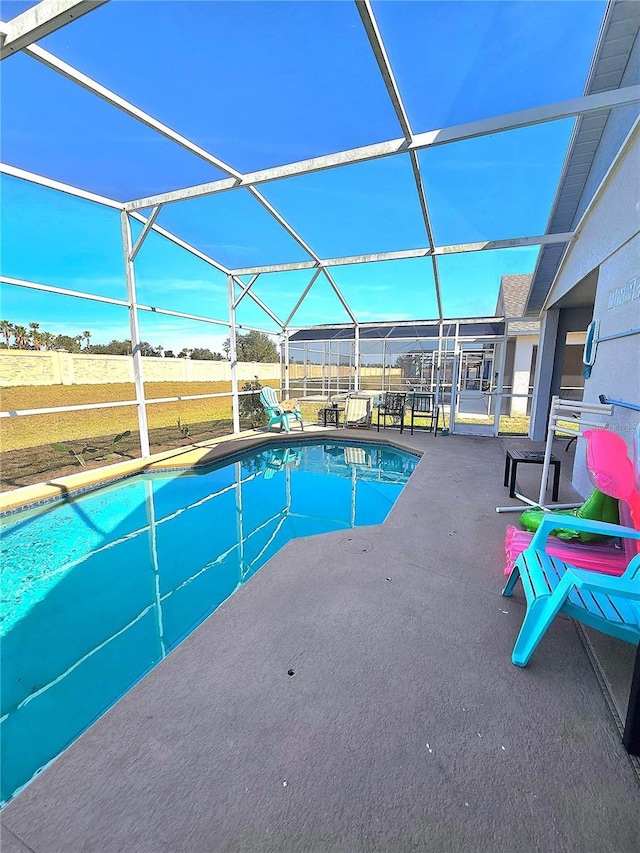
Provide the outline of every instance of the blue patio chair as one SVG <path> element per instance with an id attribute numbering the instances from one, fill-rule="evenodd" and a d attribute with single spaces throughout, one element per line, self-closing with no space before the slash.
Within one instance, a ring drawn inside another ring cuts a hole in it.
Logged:
<path id="1" fill-rule="evenodd" d="M 290 432 L 289 418 L 293 418 L 299 422 L 302 430 L 304 429 L 301 412 L 297 407 L 292 411 L 285 411 L 280 403 L 278 402 L 275 390 L 269 386 L 265 386 L 261 389 L 260 396 L 261 402 L 269 418 L 267 429 L 270 429 L 272 425 L 277 424 L 286 432 Z"/>
<path id="2" fill-rule="evenodd" d="M 578 568 L 546 553 L 545 548 L 547 539 L 552 530 L 562 528 L 640 540 L 640 531 L 613 524 L 550 513 L 545 515 L 528 548 L 518 557 L 502 594 L 510 597 L 519 577 L 522 582 L 527 601 L 527 611 L 512 653 L 512 663 L 524 667 L 557 614 L 561 611 L 602 632 L 637 645 L 640 641 L 640 553 L 633 557 L 623 575 L 617 577 Z"/>
<path id="3" fill-rule="evenodd" d="M 288 467 L 295 467 L 299 465 L 302 457 L 301 451 L 296 448 L 282 448 L 271 452 L 268 460 L 265 466 L 263 477 L 265 480 L 272 479 L 276 473 L 284 470 Z"/>

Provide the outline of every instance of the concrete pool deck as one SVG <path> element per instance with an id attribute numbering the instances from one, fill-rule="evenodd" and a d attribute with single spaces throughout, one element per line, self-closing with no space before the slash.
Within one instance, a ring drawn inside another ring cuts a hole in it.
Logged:
<path id="1" fill-rule="evenodd" d="M 3 811 L 3 853 L 18 853 L 258 851 L 577 851 L 626 853 L 640 849 L 640 788 L 633 763 L 624 751 L 601 679 L 572 620 L 558 617 L 526 670 L 513 667 L 509 657 L 524 614 L 523 592 L 502 599 L 504 528 L 518 516 L 497 514 L 494 507 L 512 503 L 502 485 L 505 449 L 520 441 L 404 433 L 401 442 L 425 453 L 384 524 L 292 541 Z M 323 435 L 366 440 L 378 438 L 374 431 L 322 430 Z M 536 466 L 525 467 L 520 487 L 535 495 Z M 614 642 L 613 655 L 619 651 L 624 682 L 627 646 Z M 563 471 L 560 499 L 573 498 Z M 398 431 L 388 430 L 379 436 L 400 442 Z"/>

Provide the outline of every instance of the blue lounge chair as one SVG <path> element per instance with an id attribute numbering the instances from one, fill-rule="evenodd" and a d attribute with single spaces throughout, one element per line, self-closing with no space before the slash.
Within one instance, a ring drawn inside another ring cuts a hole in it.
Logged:
<path id="1" fill-rule="evenodd" d="M 517 559 L 502 594 L 510 597 L 519 577 L 522 582 L 527 601 L 527 611 L 512 654 L 512 663 L 524 667 L 557 614 L 561 611 L 602 632 L 637 645 L 640 641 L 640 553 L 631 559 L 624 574 L 618 577 L 578 568 L 546 553 L 545 548 L 547 539 L 552 530 L 562 528 L 640 540 L 640 531 L 613 524 L 550 513 L 544 517 L 529 546 Z"/>
<path id="2" fill-rule="evenodd" d="M 270 429 L 272 425 L 277 424 L 286 432 L 290 432 L 289 418 L 292 418 L 300 423 L 301 429 L 304 429 L 301 412 L 297 407 L 292 411 L 284 411 L 282 405 L 278 402 L 275 390 L 269 386 L 265 386 L 261 389 L 260 396 L 261 402 L 269 418 L 267 429 Z"/>

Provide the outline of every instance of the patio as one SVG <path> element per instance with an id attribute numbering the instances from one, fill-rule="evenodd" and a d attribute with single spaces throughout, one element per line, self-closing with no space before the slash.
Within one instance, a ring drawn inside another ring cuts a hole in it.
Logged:
<path id="1" fill-rule="evenodd" d="M 613 693 L 603 692 L 603 675 L 586 649 L 583 635 L 569 618 L 558 617 L 526 670 L 513 667 L 509 658 L 524 612 L 521 589 L 509 600 L 501 598 L 504 530 L 509 518 L 494 509 L 509 502 L 502 481 L 505 447 L 519 446 L 518 440 L 417 434 L 402 436 L 402 444 L 424 450 L 424 456 L 384 525 L 292 542 L 3 811 L 3 851 L 206 851 L 520 850 L 635 851 L 640 845 L 637 762 L 624 752 L 612 709 L 623 715 L 632 662 L 631 647 L 608 640 L 596 649 L 603 659 L 612 649 L 618 672 L 606 669 Z M 560 500 L 573 498 L 563 467 Z M 398 431 L 387 430 L 385 437 L 399 442 Z M 341 430 L 339 436 L 366 434 Z"/>
<path id="2" fill-rule="evenodd" d="M 85 419 L 94 408 L 135 411 L 141 458 L 10 492 L 0 499 L 4 509 L 153 465 L 147 409 L 188 401 L 228 402 L 231 435 L 207 443 L 209 461 L 264 440 L 264 434 L 241 434 L 240 412 L 252 378 L 238 343 L 253 332 L 280 350 L 270 362 L 281 397 L 300 397 L 311 409 L 349 391 L 433 393 L 451 435 L 340 430 L 312 425 L 304 434 L 392 442 L 425 454 L 384 524 L 293 541 L 23 790 L 2 812 L 2 853 L 198 853 L 206 851 L 583 851 L 640 851 L 640 760 L 627 754 L 621 742 L 635 648 L 558 616 L 525 670 L 511 665 L 511 653 L 525 610 L 521 586 L 510 600 L 502 597 L 505 527 L 517 519 L 494 508 L 514 503 L 502 483 L 506 449 L 539 449 L 542 442 L 496 436 L 517 412 L 535 441 L 545 433 L 550 399 L 568 384 L 588 404 L 604 394 L 619 404 L 608 426 L 628 442 L 640 441 L 637 394 L 640 281 L 638 274 L 638 3 L 518 4 L 264 3 L 109 3 L 102 0 L 18 0 L 0 25 L 4 80 L 2 189 L 6 251 L 0 276 L 6 343 L 24 362 L 61 337 L 81 348 L 85 366 L 111 343 L 129 343 L 128 398 L 4 406 L 0 419 L 47 424 L 62 413 Z M 229 372 L 224 388 L 150 395 L 152 343 L 165 358 L 181 351 L 191 380 L 202 348 L 225 349 Z M 576 466 L 561 444 L 560 502 L 582 500 L 589 490 L 584 443 L 577 441 Z M 592 375 L 566 353 L 592 331 Z M 536 496 L 540 466 L 518 468 L 518 491 Z M 522 299 L 509 315 L 503 284 L 521 278 Z M 187 467 L 203 450 L 192 446 L 169 452 Z"/>

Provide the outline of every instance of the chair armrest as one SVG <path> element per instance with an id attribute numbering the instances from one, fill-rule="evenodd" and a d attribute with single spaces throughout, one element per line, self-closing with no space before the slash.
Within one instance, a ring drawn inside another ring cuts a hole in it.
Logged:
<path id="1" fill-rule="evenodd" d="M 547 513 L 543 517 L 539 527 L 530 543 L 529 547 L 540 550 L 544 550 L 549 534 L 556 529 L 566 529 L 581 532 L 595 533 L 608 536 L 640 540 L 640 531 L 607 522 L 602 522 L 589 519 L 583 519 L 576 516 Z"/>
<path id="2" fill-rule="evenodd" d="M 628 579 L 624 576 L 615 577 L 597 572 L 572 567 L 567 569 L 566 573 L 571 575 L 575 587 L 583 590 L 621 596 L 634 601 L 640 601 L 640 578 Z"/>

